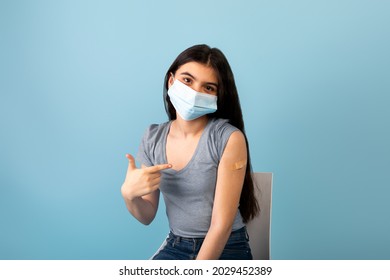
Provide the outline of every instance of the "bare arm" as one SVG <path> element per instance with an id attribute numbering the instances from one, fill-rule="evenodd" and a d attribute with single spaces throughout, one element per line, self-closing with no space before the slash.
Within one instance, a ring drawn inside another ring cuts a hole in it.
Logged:
<path id="1" fill-rule="evenodd" d="M 135 163 L 134 158 L 128 154 L 125 156 L 129 159 L 129 164 L 125 180 L 121 188 L 121 192 L 128 210 L 137 220 L 146 225 L 150 224 L 153 220 L 157 212 L 159 199 L 159 187 L 161 175 L 160 171 L 164 169 L 171 168 L 171 164 L 165 164 L 148 167 L 142 165 L 142 169 L 137 169 Z"/>
<path id="2" fill-rule="evenodd" d="M 236 216 L 245 175 L 247 158 L 247 149 L 244 135 L 239 131 L 235 131 L 230 137 L 226 146 L 218 168 L 217 182 L 212 215 L 211 225 L 204 241 L 197 257 L 198 260 L 207 259 L 218 259 L 222 252 L 230 235 L 235 216 Z"/>

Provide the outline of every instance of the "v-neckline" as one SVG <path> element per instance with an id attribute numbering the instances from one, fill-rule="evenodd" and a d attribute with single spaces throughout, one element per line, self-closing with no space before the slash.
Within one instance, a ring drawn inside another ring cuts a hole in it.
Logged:
<path id="1" fill-rule="evenodd" d="M 199 148 L 203 139 L 205 136 L 208 129 L 210 122 L 211 124 L 211 119 L 209 119 L 207 123 L 202 132 L 195 149 L 190 159 L 184 167 L 178 170 L 172 168 L 164 170 L 167 172 L 177 174 L 181 173 L 187 170 L 192 164 L 192 163 L 195 159 L 198 153 Z M 167 148 L 166 150 L 167 144 L 167 140 L 171 127 L 173 121 L 170 121 L 166 129 L 165 134 L 163 138 L 163 152 L 164 162 L 168 163 L 167 158 Z"/>

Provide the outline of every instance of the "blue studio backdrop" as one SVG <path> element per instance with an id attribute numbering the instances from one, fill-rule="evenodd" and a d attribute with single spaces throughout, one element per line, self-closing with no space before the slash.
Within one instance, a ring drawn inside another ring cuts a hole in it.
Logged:
<path id="1" fill-rule="evenodd" d="M 127 168 L 125 153 L 135 154 L 144 131 L 150 123 L 160 123 L 167 120 L 162 101 L 162 85 L 165 72 L 179 53 L 187 47 L 200 43 L 220 48 L 226 55 L 234 72 L 241 100 L 254 170 L 274 173 L 271 254 L 273 259 L 390 259 L 390 171 L 390 17 L 390 1 L 371 1 L 333 0 L 261 1 L 202 0 L 186 3 L 182 1 L 98 1 L 0 0 L 0 259 L 148 259 L 158 247 L 169 230 L 162 203 L 155 221 L 149 226 L 140 225 L 127 211 L 119 191 Z"/>

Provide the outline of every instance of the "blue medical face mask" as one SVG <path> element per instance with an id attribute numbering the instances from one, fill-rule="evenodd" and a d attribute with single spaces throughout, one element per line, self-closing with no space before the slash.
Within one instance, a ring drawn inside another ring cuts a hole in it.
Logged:
<path id="1" fill-rule="evenodd" d="M 168 94 L 173 105 L 177 112 L 183 119 L 188 121 L 193 120 L 207 114 L 215 112 L 217 109 L 217 96 L 212 95 L 198 92 L 189 87 L 176 79 L 168 90 Z"/>

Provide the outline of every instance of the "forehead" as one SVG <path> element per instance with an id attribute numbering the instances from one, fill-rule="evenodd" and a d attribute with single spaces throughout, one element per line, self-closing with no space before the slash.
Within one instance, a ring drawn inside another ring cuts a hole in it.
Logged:
<path id="1" fill-rule="evenodd" d="M 189 62 L 182 65 L 177 69 L 176 74 L 180 75 L 183 74 L 188 73 L 195 77 L 198 80 L 202 82 L 218 83 L 218 79 L 216 71 L 210 66 L 196 62 Z"/>

